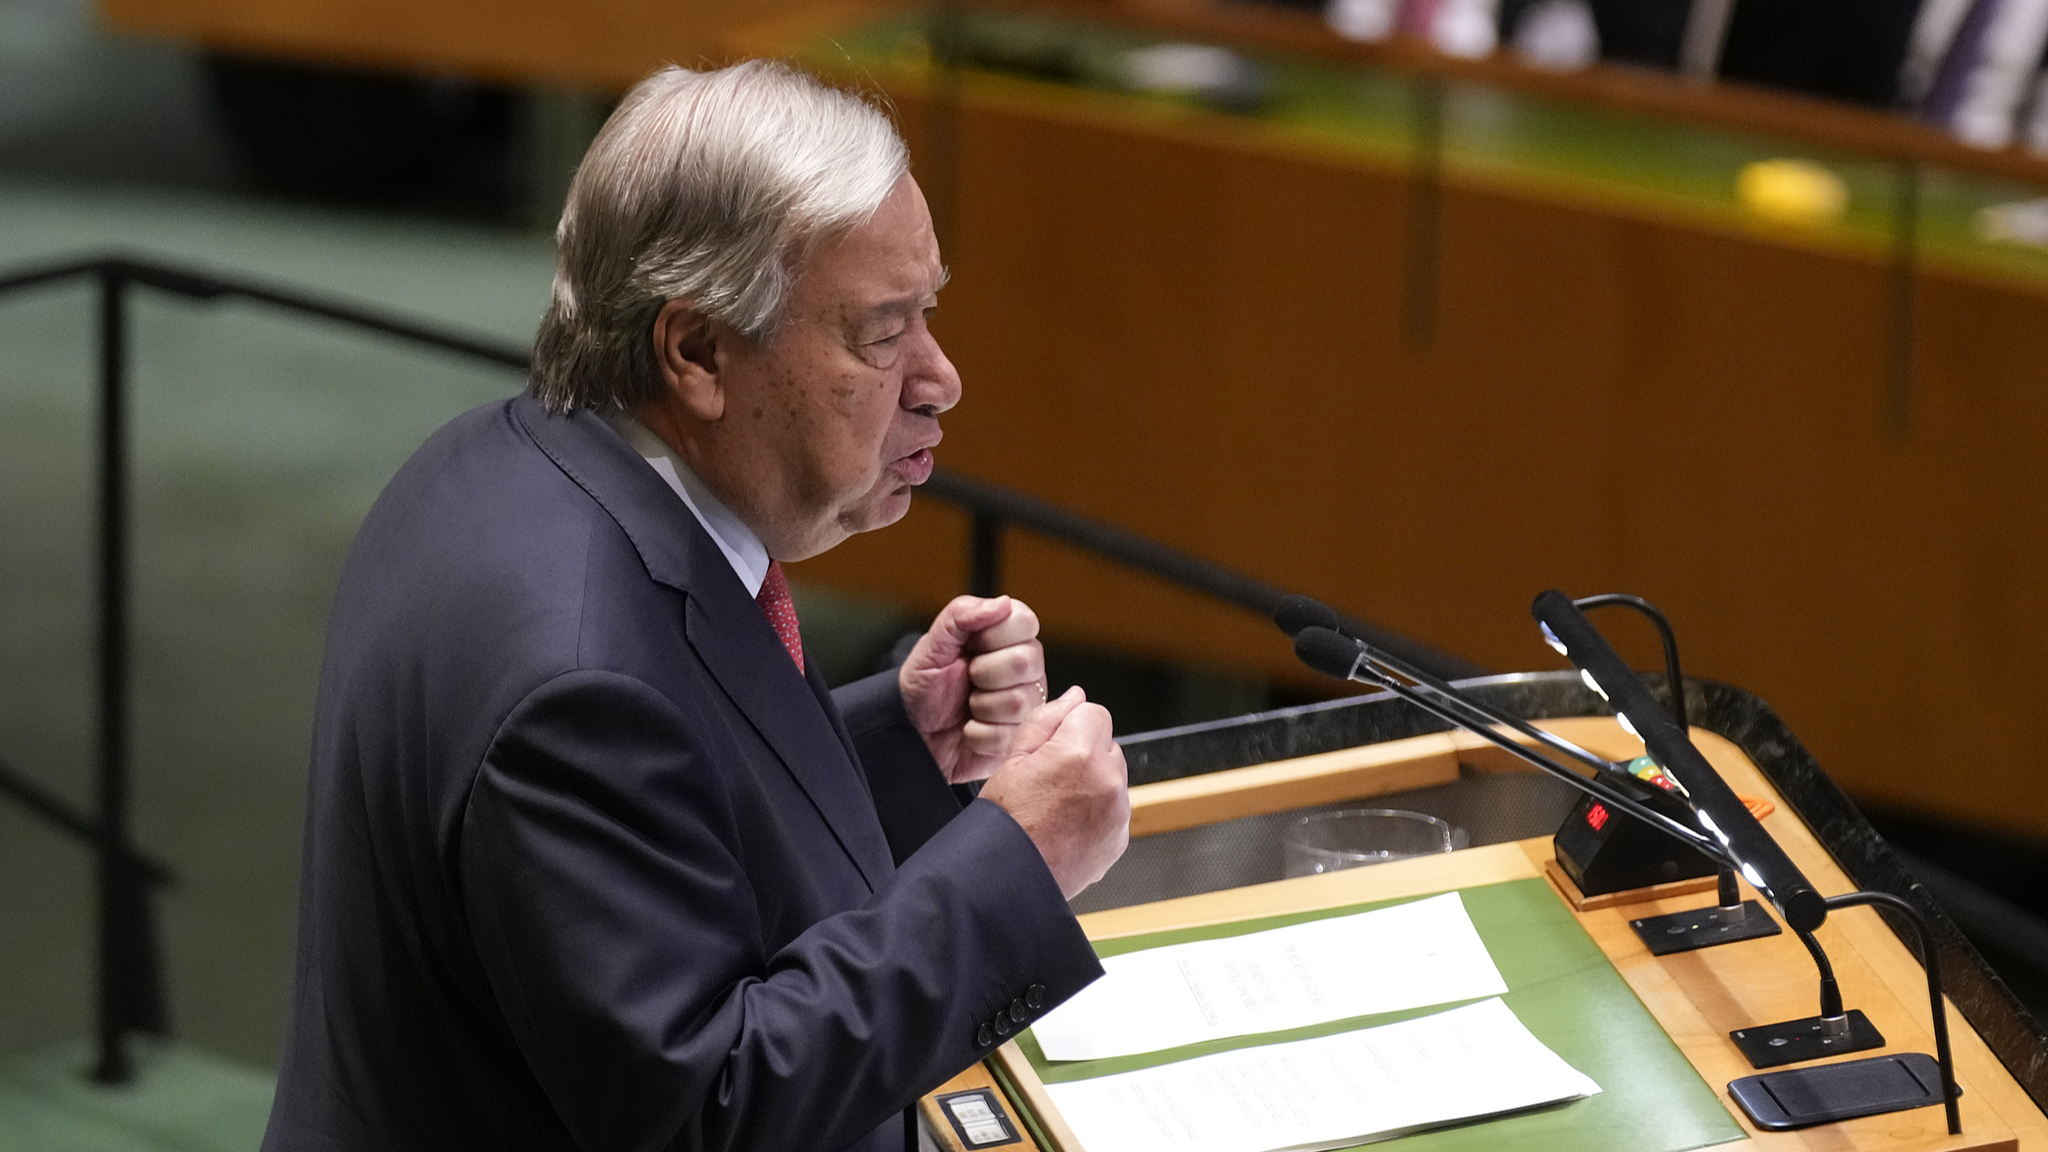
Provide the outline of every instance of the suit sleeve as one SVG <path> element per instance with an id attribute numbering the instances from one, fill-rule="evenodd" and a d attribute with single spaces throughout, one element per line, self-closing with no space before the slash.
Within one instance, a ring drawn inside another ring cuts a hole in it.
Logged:
<path id="1" fill-rule="evenodd" d="M 895 669 L 857 680 L 833 691 L 834 701 L 846 723 L 894 858 L 899 867 L 975 798 L 971 790 L 946 784 L 942 772 L 907 714 Z"/>
<path id="2" fill-rule="evenodd" d="M 514 1043 L 580 1145 L 589 1149 L 839 1148 L 863 1135 L 993 1047 L 987 1022 L 1028 998 L 1049 1009 L 1100 974 L 1100 967 L 1033 844 L 1001 807 L 978 801 L 936 832 L 864 905 L 819 921 L 778 949 L 765 944 L 758 899 L 741 860 L 733 802 L 682 709 L 641 682 L 603 672 L 574 672 L 542 685 L 509 716 L 480 767 L 459 836 L 459 883 L 472 939 Z"/>

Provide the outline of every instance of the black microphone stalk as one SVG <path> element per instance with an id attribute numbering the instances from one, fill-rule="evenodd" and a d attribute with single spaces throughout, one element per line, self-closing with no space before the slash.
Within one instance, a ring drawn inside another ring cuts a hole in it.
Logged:
<path id="1" fill-rule="evenodd" d="M 1475 735 L 1609 805 L 1671 835 L 1715 860 L 1726 860 L 1721 844 L 1654 805 L 1677 805 L 1673 798 L 1640 782 L 1608 762 L 1522 720 L 1492 711 L 1445 683 L 1408 683 L 1399 664 L 1365 643 L 1320 626 L 1309 625 L 1296 636 L 1295 651 L 1306 665 L 1327 675 L 1386 689 L 1421 709 Z M 1510 730 L 1586 762 L 1598 771 L 1590 777 L 1574 771 L 1508 736 Z"/>
<path id="2" fill-rule="evenodd" d="M 1552 589 L 1536 597 L 1531 612 L 1572 662 L 1617 710 L 1643 742 L 1650 757 L 1686 790 L 1700 828 L 1710 833 L 1743 876 L 1777 907 L 1789 927 L 1810 931 L 1824 922 L 1828 907 L 1819 893 L 1732 791 L 1640 680 L 1565 594 Z"/>

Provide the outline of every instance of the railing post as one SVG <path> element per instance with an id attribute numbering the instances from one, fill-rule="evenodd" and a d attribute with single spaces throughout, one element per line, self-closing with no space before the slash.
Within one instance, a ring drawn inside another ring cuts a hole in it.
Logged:
<path id="1" fill-rule="evenodd" d="M 119 270 L 107 269 L 100 274 L 97 595 L 97 756 L 99 813 L 98 876 L 98 1017 L 99 1061 L 93 1077 L 102 1084 L 125 1084 L 133 1074 L 125 1044 L 120 959 L 121 888 L 125 871 L 121 851 L 127 835 L 127 641 L 126 310 L 127 279 Z"/>
<path id="2" fill-rule="evenodd" d="M 1893 229 L 1887 323 L 1886 373 L 1884 399 L 1886 432 L 1895 440 L 1903 440 L 1910 431 L 1913 403 L 1915 296 L 1921 201 L 1921 174 L 1918 164 L 1909 160 L 1896 165 L 1893 213 Z"/>
<path id="3" fill-rule="evenodd" d="M 109 264 L 100 271 L 99 360 L 97 687 L 98 851 L 98 1061 L 92 1077 L 101 1084 L 117 1085 L 131 1080 L 134 1068 L 125 1044 L 127 1031 L 164 1031 L 164 1001 L 148 892 L 129 848 L 129 512 L 127 379 L 127 303 L 130 280 L 124 267 Z"/>
<path id="4" fill-rule="evenodd" d="M 942 0 L 932 11 L 927 32 L 931 56 L 930 77 L 926 97 L 927 148 L 924 155 L 929 183 L 924 189 L 930 202 L 935 234 L 942 250 L 950 251 L 958 241 L 962 214 L 960 110 L 966 35 L 966 15 L 962 0 Z"/>
<path id="5" fill-rule="evenodd" d="M 1412 346 L 1425 350 L 1434 343 L 1437 321 L 1445 93 L 1440 79 L 1427 75 L 1412 86 L 1411 165 L 1408 189 L 1405 314 L 1407 338 Z"/>
<path id="6" fill-rule="evenodd" d="M 977 510 L 971 514 L 969 591 L 972 595 L 989 598 L 1001 595 L 1002 577 L 1002 547 L 1006 518 L 992 512 Z"/>

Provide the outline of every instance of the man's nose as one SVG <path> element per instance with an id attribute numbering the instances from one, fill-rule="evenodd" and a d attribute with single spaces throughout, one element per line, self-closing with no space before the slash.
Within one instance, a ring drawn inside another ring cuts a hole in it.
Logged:
<path id="1" fill-rule="evenodd" d="M 934 337 L 927 331 L 920 342 L 915 358 L 907 369 L 903 398 L 903 407 L 933 416 L 948 410 L 959 402 L 962 392 L 962 385 L 957 371 Z"/>

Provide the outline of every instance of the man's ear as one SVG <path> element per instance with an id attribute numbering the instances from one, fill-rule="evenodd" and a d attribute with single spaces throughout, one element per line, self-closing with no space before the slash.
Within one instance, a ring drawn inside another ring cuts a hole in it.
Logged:
<path id="1" fill-rule="evenodd" d="M 696 419 L 709 423 L 721 418 L 727 400 L 719 357 L 719 341 L 732 336 L 724 326 L 698 312 L 691 301 L 673 298 L 664 305 L 654 321 L 652 336 L 657 365 L 673 400 Z"/>

